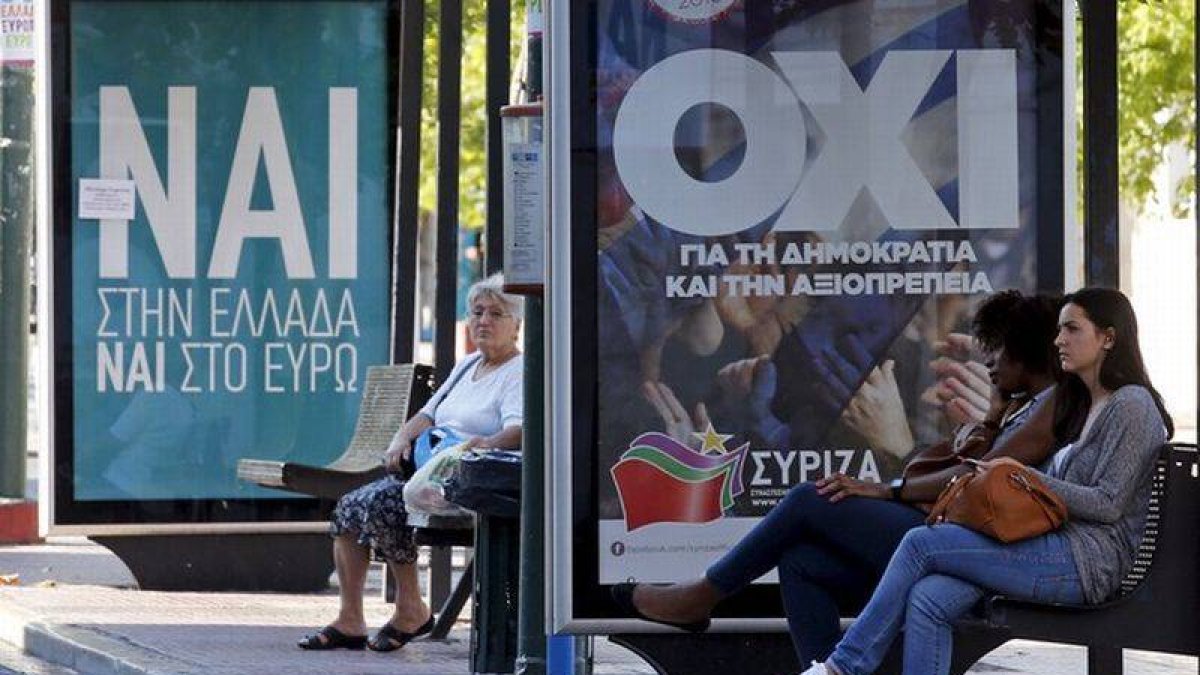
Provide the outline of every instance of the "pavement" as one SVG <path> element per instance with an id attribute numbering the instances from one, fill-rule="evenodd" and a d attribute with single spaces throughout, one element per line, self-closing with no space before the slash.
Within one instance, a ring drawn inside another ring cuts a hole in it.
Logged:
<path id="1" fill-rule="evenodd" d="M 304 652 L 294 645 L 297 639 L 329 621 L 337 612 L 336 588 L 313 594 L 159 592 L 138 590 L 130 571 L 108 550 L 81 538 L 52 538 L 44 544 L 0 547 L 0 575 L 19 575 L 19 585 L 0 587 L 0 673 L 82 673 L 104 675 L 283 672 L 300 674 L 377 673 L 424 675 L 459 674 L 469 672 L 469 606 L 446 641 L 417 640 L 394 654 L 338 651 L 327 653 Z M 600 647 L 598 675 L 623 675 L 655 672 L 627 650 L 607 644 Z M 369 577 L 365 605 L 369 625 L 379 626 L 388 618 L 391 609 L 380 599 L 381 567 L 374 566 Z M 465 562 L 460 556 L 455 562 L 459 571 Z"/>
<path id="2" fill-rule="evenodd" d="M 434 675 L 469 672 L 469 616 L 462 619 L 445 641 L 417 640 L 396 653 L 350 652 L 315 653 L 298 650 L 293 643 L 302 635 L 328 621 L 337 611 L 336 589 L 314 594 L 153 592 L 137 590 L 135 580 L 119 559 L 103 548 L 82 538 L 53 538 L 40 545 L 0 547 L 0 575 L 19 574 L 19 585 L 0 587 L 0 674 L 68 675 L 75 673 L 105 675 L 237 674 L 270 671 L 293 674 L 368 674 Z M 1015 640 L 987 656 L 970 672 L 1024 675 L 1083 675 L 1086 671 L 1084 651 L 1080 648 Z M 1127 675 L 1196 675 L 1197 658 L 1142 652 L 1125 652 Z M 595 641 L 595 675 L 651 674 L 655 671 L 631 653 L 600 638 Z M 386 619 L 390 611 L 379 595 L 380 569 L 374 569 L 368 583 L 366 610 L 369 624 L 378 626 Z"/>

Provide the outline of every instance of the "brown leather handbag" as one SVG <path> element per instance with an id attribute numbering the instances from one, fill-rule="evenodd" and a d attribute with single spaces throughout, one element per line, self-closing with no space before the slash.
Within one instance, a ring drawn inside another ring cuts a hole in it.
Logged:
<path id="1" fill-rule="evenodd" d="M 1039 477 L 1018 461 L 1006 457 L 995 460 L 986 467 L 979 461 L 967 459 L 963 462 L 972 468 L 971 472 L 957 477 L 950 482 L 938 497 L 926 521 L 930 525 L 945 522 L 957 523 L 1005 543 L 1009 543 L 1038 536 L 1057 529 L 1067 520 L 1067 510 L 1061 499 L 1049 489 Z"/>

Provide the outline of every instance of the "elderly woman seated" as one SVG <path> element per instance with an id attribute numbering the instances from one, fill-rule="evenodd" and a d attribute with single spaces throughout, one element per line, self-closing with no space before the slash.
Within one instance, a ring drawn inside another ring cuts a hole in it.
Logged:
<path id="1" fill-rule="evenodd" d="M 459 361 L 444 384 L 434 393 L 427 405 L 398 430 L 383 458 L 390 475 L 345 494 L 339 501 L 332 518 L 333 552 L 339 584 L 340 608 L 337 618 L 329 625 L 298 643 L 301 648 L 312 650 L 371 648 L 376 651 L 393 651 L 431 630 L 435 621 L 419 592 L 416 566 L 417 554 L 403 501 L 403 480 L 392 474 L 412 455 L 414 443 L 422 433 L 436 426 L 464 439 L 470 447 L 515 448 L 521 444 L 523 413 L 523 359 L 516 344 L 523 306 L 520 298 L 503 293 L 501 276 L 495 275 L 472 286 L 468 295 L 468 324 L 470 337 L 479 350 Z M 388 564 L 398 584 L 393 616 L 368 642 L 362 596 L 370 552 Z"/>

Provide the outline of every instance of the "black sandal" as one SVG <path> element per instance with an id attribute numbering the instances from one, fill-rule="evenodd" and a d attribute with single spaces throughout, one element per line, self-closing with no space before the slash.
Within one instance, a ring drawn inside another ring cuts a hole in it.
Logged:
<path id="1" fill-rule="evenodd" d="M 633 593 L 636 583 L 620 583 L 613 586 L 611 590 L 612 597 L 617 605 L 625 615 L 643 620 L 676 628 L 693 633 L 703 633 L 711 626 L 711 620 L 707 618 L 699 621 L 689 622 L 676 622 L 649 617 L 641 612 L 633 602 Z"/>
<path id="2" fill-rule="evenodd" d="M 435 622 L 432 613 L 428 620 L 415 631 L 410 633 L 401 631 L 389 622 L 385 623 L 367 644 L 368 649 L 378 652 L 390 652 L 401 648 L 413 639 L 431 633 Z"/>
<path id="3" fill-rule="evenodd" d="M 332 626 L 326 626 L 315 634 L 307 636 L 297 642 L 297 646 L 306 650 L 330 650 L 342 648 L 350 650 L 363 650 L 367 645 L 367 636 L 348 636 Z"/>

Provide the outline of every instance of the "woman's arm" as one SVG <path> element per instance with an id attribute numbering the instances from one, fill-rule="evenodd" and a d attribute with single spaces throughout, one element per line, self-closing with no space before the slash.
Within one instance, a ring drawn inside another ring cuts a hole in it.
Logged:
<path id="1" fill-rule="evenodd" d="M 520 447 L 522 439 L 522 425 L 513 425 L 504 427 L 500 432 L 484 437 L 475 436 L 467 440 L 467 447 L 476 447 L 506 449 L 515 449 Z"/>
<path id="2" fill-rule="evenodd" d="M 394 472 L 399 470 L 402 461 L 406 461 L 410 458 L 412 451 L 412 444 L 421 433 L 433 426 L 433 420 L 422 412 L 415 415 L 403 424 L 394 436 L 392 440 L 384 454 L 384 464 L 387 470 Z"/>
<path id="3" fill-rule="evenodd" d="M 1121 519 L 1158 451 L 1166 439 L 1160 415 L 1148 392 L 1140 387 L 1133 391 L 1114 393 L 1109 405 L 1113 407 L 1100 426 L 1096 427 L 1086 440 L 1087 446 L 1100 445 L 1100 472 L 1094 485 L 1083 485 L 1040 474 L 1047 484 L 1064 502 L 1071 518 L 1104 523 L 1114 523 Z M 1083 449 L 1077 446 L 1074 451 Z"/>
<path id="4" fill-rule="evenodd" d="M 1053 423 L 1054 411 L 1053 396 L 1046 396 L 1035 404 L 1025 420 L 1008 433 L 997 444 L 996 439 L 999 435 L 1001 418 L 1007 406 L 996 406 L 983 422 L 978 423 L 965 440 L 956 448 L 956 452 L 964 457 L 991 459 L 1003 456 L 1013 458 L 1027 465 L 1040 464 L 1054 449 Z M 932 473 L 907 478 L 900 496 L 902 501 L 912 503 L 933 503 L 952 478 L 969 472 L 967 467 L 955 465 Z M 885 499 L 892 495 L 887 485 L 862 481 L 838 474 L 817 481 L 818 491 L 836 501 L 848 496 L 862 496 Z"/>
<path id="5" fill-rule="evenodd" d="M 969 444 L 982 444 L 981 447 L 991 447 L 982 456 L 983 461 L 1003 457 L 1011 457 L 1028 466 L 1040 465 L 1053 451 L 1055 444 L 1053 429 L 1055 397 L 1052 393 L 1037 402 L 1024 421 L 998 442 L 994 442 L 999 432 L 999 424 L 994 420 L 985 420 L 974 430 L 960 451 L 967 456 L 973 455 L 965 446 Z M 914 478 L 906 482 L 902 495 L 903 500 L 909 502 L 934 502 L 950 479 L 968 472 L 968 467 L 954 466 L 937 472 Z"/>

